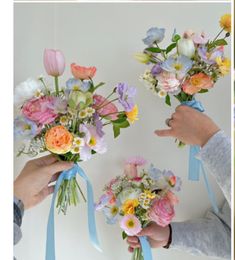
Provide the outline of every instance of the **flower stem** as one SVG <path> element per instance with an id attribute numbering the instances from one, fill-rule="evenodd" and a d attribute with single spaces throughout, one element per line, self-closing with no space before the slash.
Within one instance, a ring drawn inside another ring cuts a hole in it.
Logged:
<path id="1" fill-rule="evenodd" d="M 116 98 L 112 100 L 107 103 L 106 102 L 103 106 L 101 103 L 101 106 L 100 106 L 96 109 L 97 111 L 111 103 L 118 100 L 118 98 Z M 104 103 L 104 102 L 103 101 L 103 103 Z"/>
<path id="2" fill-rule="evenodd" d="M 59 89 L 58 76 L 55 76 L 54 78 L 55 82 L 55 86 L 56 96 L 59 96 Z"/>
<path id="3" fill-rule="evenodd" d="M 213 42 L 217 39 L 224 30 L 224 27 L 216 36 L 213 40 Z"/>

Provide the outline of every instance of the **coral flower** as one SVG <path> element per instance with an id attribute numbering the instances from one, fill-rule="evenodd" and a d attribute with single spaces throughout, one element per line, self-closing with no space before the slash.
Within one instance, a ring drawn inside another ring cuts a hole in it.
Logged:
<path id="1" fill-rule="evenodd" d="M 221 28 L 222 28 L 226 31 L 230 33 L 231 33 L 231 14 L 226 14 L 221 17 L 219 23 L 220 21 L 220 24 Z"/>
<path id="2" fill-rule="evenodd" d="M 73 143 L 73 136 L 64 126 L 60 125 L 53 127 L 46 132 L 45 139 L 46 148 L 53 153 L 58 154 L 64 154 L 70 151 Z"/>
<path id="3" fill-rule="evenodd" d="M 140 221 L 139 220 L 136 216 L 132 215 L 125 215 L 120 222 L 120 227 L 124 230 L 127 235 L 131 236 L 135 236 L 137 234 L 142 230 Z"/>
<path id="4" fill-rule="evenodd" d="M 135 208 L 139 205 L 139 201 L 136 199 L 127 199 L 124 203 L 122 207 L 122 209 L 124 213 L 124 215 L 130 214 L 134 214 Z"/>
<path id="5" fill-rule="evenodd" d="M 220 71 L 223 76 L 229 73 L 230 69 L 231 62 L 230 59 L 226 58 L 222 59 L 221 57 L 217 57 L 216 60 L 216 62 L 219 67 Z"/>
<path id="6" fill-rule="evenodd" d="M 126 115 L 128 119 L 131 123 L 133 123 L 138 120 L 138 107 L 136 104 L 130 112 L 125 112 Z"/>
<path id="7" fill-rule="evenodd" d="M 95 75 L 97 69 L 95 68 L 97 67 L 84 67 L 77 65 L 74 63 L 72 63 L 71 66 L 71 71 L 75 79 L 81 79 L 81 80 L 93 78 Z"/>
<path id="8" fill-rule="evenodd" d="M 182 88 L 185 93 L 192 95 L 199 92 L 202 89 L 208 89 L 213 87 L 214 83 L 210 76 L 207 75 L 201 72 L 192 76 L 187 80 L 183 83 Z"/>

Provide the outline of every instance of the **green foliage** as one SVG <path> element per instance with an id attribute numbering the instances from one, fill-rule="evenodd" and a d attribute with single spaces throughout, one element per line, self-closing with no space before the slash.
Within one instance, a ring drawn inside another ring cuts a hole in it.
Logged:
<path id="1" fill-rule="evenodd" d="M 130 125 L 125 114 L 123 113 L 121 114 L 119 114 L 118 119 L 110 122 L 114 125 L 113 126 L 114 138 L 118 137 L 120 134 L 120 129 L 122 128 L 126 128 L 130 126 Z"/>
<path id="2" fill-rule="evenodd" d="M 176 42 L 181 39 L 181 36 L 177 34 L 175 34 L 172 39 L 172 42 Z"/>
<path id="3" fill-rule="evenodd" d="M 122 237 L 124 241 L 127 237 L 128 236 L 125 232 L 124 230 L 122 233 Z"/>
<path id="4" fill-rule="evenodd" d="M 204 93 L 208 92 L 208 89 L 202 89 L 197 93 Z"/>
<path id="5" fill-rule="evenodd" d="M 161 53 L 162 51 L 163 50 L 158 47 L 149 47 L 151 48 L 146 48 L 147 51 L 155 53 Z"/>
<path id="6" fill-rule="evenodd" d="M 171 102 L 170 97 L 167 93 L 167 96 L 165 98 L 165 103 L 169 106 L 171 106 Z"/>
<path id="7" fill-rule="evenodd" d="M 167 47 L 166 50 L 166 54 L 167 54 L 173 50 L 177 45 L 177 43 L 173 43 Z"/>

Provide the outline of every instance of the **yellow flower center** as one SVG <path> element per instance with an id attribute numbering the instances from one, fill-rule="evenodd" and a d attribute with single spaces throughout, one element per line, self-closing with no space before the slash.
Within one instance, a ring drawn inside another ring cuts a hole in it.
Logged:
<path id="1" fill-rule="evenodd" d="M 193 86 L 197 86 L 201 84 L 201 79 L 197 78 L 191 78 L 191 83 Z"/>
<path id="2" fill-rule="evenodd" d="M 135 224 L 133 220 L 131 219 L 130 219 L 126 222 L 126 226 L 129 228 L 134 228 Z"/>
<path id="3" fill-rule="evenodd" d="M 79 91 L 80 87 L 79 89 L 79 86 L 75 86 L 77 85 L 73 86 L 73 91 Z"/>
<path id="4" fill-rule="evenodd" d="M 31 126 L 29 124 L 25 124 L 23 128 L 25 130 L 31 130 Z"/>
<path id="5" fill-rule="evenodd" d="M 78 147 L 74 147 L 73 150 L 75 153 L 79 153 L 80 152 L 80 148 Z"/>
<path id="6" fill-rule="evenodd" d="M 76 145 L 80 146 L 82 142 L 81 141 L 80 139 L 77 139 L 75 142 Z"/>
<path id="7" fill-rule="evenodd" d="M 129 199 L 125 201 L 122 207 L 122 209 L 125 215 L 128 214 L 134 214 L 135 208 L 139 205 L 139 201 L 136 199 Z"/>
<path id="8" fill-rule="evenodd" d="M 175 63 L 174 66 L 174 67 L 177 71 L 181 70 L 183 66 L 181 66 L 183 65 L 179 63 Z"/>
<path id="9" fill-rule="evenodd" d="M 118 209 L 115 205 L 113 208 L 112 206 L 111 213 L 114 217 L 118 212 Z"/>
<path id="10" fill-rule="evenodd" d="M 95 146 L 97 142 L 96 138 L 93 136 L 92 136 L 89 142 L 90 147 L 91 146 Z"/>

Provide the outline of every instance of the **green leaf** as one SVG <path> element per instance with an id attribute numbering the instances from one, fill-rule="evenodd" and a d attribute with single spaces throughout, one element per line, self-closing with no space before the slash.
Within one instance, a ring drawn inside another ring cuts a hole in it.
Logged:
<path id="1" fill-rule="evenodd" d="M 163 51 L 159 48 L 151 47 L 150 48 L 146 48 L 145 50 L 155 53 L 160 53 Z"/>
<path id="2" fill-rule="evenodd" d="M 214 42 L 215 46 L 222 46 L 227 45 L 227 41 L 224 39 L 219 39 Z"/>
<path id="3" fill-rule="evenodd" d="M 204 93 L 208 92 L 208 89 L 202 89 L 197 93 Z"/>
<path id="4" fill-rule="evenodd" d="M 128 236 L 125 232 L 124 230 L 122 233 L 122 237 L 124 241 L 127 237 Z"/>
<path id="5" fill-rule="evenodd" d="M 113 124 L 120 124 L 124 122 L 125 120 L 126 122 L 126 117 L 122 117 L 116 120 L 112 121 Z"/>
<path id="6" fill-rule="evenodd" d="M 171 106 L 171 102 L 170 97 L 167 93 L 167 95 L 165 99 L 165 103 L 170 106 Z"/>
<path id="7" fill-rule="evenodd" d="M 177 44 L 175 43 L 173 43 L 167 47 L 166 50 L 166 54 L 167 54 L 177 46 Z"/>
<path id="8" fill-rule="evenodd" d="M 120 129 L 118 125 L 113 124 L 113 126 L 114 138 L 118 137 L 120 134 Z"/>
<path id="9" fill-rule="evenodd" d="M 181 100 L 183 101 L 187 101 L 188 100 L 188 96 L 185 92 L 181 92 Z"/>
<path id="10" fill-rule="evenodd" d="M 181 36 L 177 34 L 175 34 L 172 39 L 172 42 L 177 42 L 180 38 L 181 40 Z"/>
<path id="11" fill-rule="evenodd" d="M 118 124 L 118 127 L 121 128 L 126 128 L 130 126 L 130 123 L 126 120 L 123 122 Z"/>

